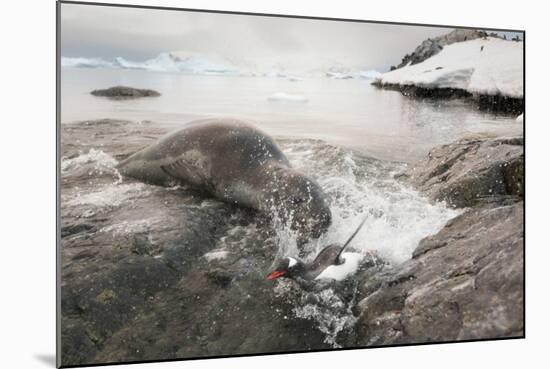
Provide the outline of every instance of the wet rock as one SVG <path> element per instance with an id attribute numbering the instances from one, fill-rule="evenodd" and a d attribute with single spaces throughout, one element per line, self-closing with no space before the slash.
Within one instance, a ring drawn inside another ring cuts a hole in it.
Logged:
<path id="1" fill-rule="evenodd" d="M 206 274 L 208 279 L 213 283 L 223 288 L 225 288 L 229 286 L 229 285 L 232 281 L 234 277 L 234 273 L 221 269 L 212 269 L 214 270 L 209 270 Z"/>
<path id="2" fill-rule="evenodd" d="M 158 188 L 146 186 L 135 196 L 117 206 L 98 207 L 85 203 L 62 207 L 62 334 L 63 365 L 199 357 L 334 348 L 333 343 L 326 341 L 329 332 L 338 344 L 348 347 L 384 344 L 421 342 L 438 339 L 463 339 L 522 335 L 522 320 L 522 207 L 521 196 L 500 196 L 498 201 L 478 201 L 476 206 L 448 223 L 439 233 L 422 241 L 409 262 L 393 267 L 374 254 L 351 279 L 299 288 L 295 293 L 277 293 L 282 285 L 265 282 L 265 276 L 277 251 L 276 242 L 270 223 L 259 220 L 257 214 L 209 199 L 183 188 Z M 119 161 L 172 129 L 157 125 L 121 123 L 104 125 L 101 120 L 62 126 L 62 155 L 66 157 L 90 151 L 89 135 L 100 134 L 95 145 Z M 110 186 L 120 179 L 109 171 L 94 174 L 94 183 L 76 171 L 62 173 L 63 195 L 73 199 L 79 194 Z M 454 183 L 469 175 L 464 167 L 464 175 L 458 176 L 460 158 L 438 169 L 436 163 L 426 159 L 433 175 L 403 175 L 424 191 L 445 186 L 442 176 L 447 172 Z M 477 152 L 506 150 L 512 154 L 495 157 L 514 158 L 516 153 L 511 147 L 522 147 L 522 138 L 499 139 L 500 145 L 484 147 L 480 137 L 467 145 L 480 145 Z M 304 311 L 300 319 L 295 310 L 309 306 L 331 317 L 320 324 Z M 477 168 L 491 163 L 480 158 L 471 150 L 461 155 Z M 227 256 L 209 262 L 204 255 L 220 248 L 227 252 Z M 503 181 L 514 184 L 518 168 L 502 172 Z"/>
<path id="3" fill-rule="evenodd" d="M 447 201 L 451 206 L 466 208 L 462 214 L 451 220 L 437 234 L 423 238 L 413 253 L 411 260 L 396 266 L 380 266 L 367 270 L 362 277 L 361 300 L 355 310 L 359 317 L 356 327 L 356 345 L 361 346 L 465 340 L 524 336 L 523 310 L 524 300 L 523 278 L 524 250 L 524 153 L 522 137 L 496 138 L 478 136 L 467 138 L 451 144 L 434 148 L 427 157 L 398 178 L 413 184 L 421 191 L 436 201 Z"/>
<path id="4" fill-rule="evenodd" d="M 84 233 L 93 231 L 95 227 L 93 225 L 86 223 L 79 222 L 75 222 L 75 223 L 64 225 L 61 228 L 61 235 L 62 237 L 66 237 L 78 234 L 80 233 Z"/>
<path id="5" fill-rule="evenodd" d="M 90 93 L 95 96 L 107 97 L 113 99 L 131 99 L 145 97 L 156 97 L 160 96 L 160 93 L 154 90 L 148 89 L 140 89 L 131 87 L 123 86 L 116 86 L 105 89 L 94 90 Z"/>
<path id="6" fill-rule="evenodd" d="M 274 284 L 265 280 L 265 275 L 277 251 L 271 225 L 252 212 L 210 199 L 184 188 L 164 188 L 141 185 L 140 191 L 119 205 L 107 204 L 99 206 L 82 201 L 62 207 L 61 271 L 62 275 L 62 365 L 212 356 L 331 348 L 325 341 L 326 335 L 317 328 L 315 320 L 296 318 L 293 312 L 296 302 L 285 295 L 274 294 Z M 173 127 L 123 122 L 86 121 L 62 126 L 62 155 L 66 158 L 89 153 L 87 136 L 97 135 L 97 144 L 106 155 L 123 157 L 140 149 Z M 131 180 L 118 184 L 119 178 L 106 168 L 102 173 L 94 172 L 92 183 L 88 174 L 73 170 L 62 173 L 63 195 L 70 200 L 102 188 L 132 185 Z M 209 261 L 203 255 L 222 247 L 227 253 L 226 257 Z M 252 223 L 255 237 L 247 236 Z M 250 242 L 244 246 L 242 239 L 247 237 Z M 134 139 L 128 140 L 129 131 Z"/>
<path id="7" fill-rule="evenodd" d="M 435 201 L 446 201 L 450 206 L 459 208 L 468 207 L 489 203 L 504 204 L 522 199 L 524 195 L 524 149 L 522 137 L 500 138 L 475 137 L 465 139 L 446 145 L 439 146 L 431 150 L 427 157 L 416 165 L 405 174 L 415 186 Z"/>
<path id="8" fill-rule="evenodd" d="M 382 270 L 373 270 L 363 287 L 364 298 L 357 304 L 360 316 L 356 327 L 359 346 L 446 341 L 523 336 L 523 201 L 511 205 L 494 207 L 489 205 L 468 210 L 448 223 L 440 232 L 421 241 L 411 260 L 395 267 Z"/>

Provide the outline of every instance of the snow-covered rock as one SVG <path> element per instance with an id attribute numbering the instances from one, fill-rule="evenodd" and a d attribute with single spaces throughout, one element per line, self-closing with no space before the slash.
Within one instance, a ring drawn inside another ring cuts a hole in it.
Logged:
<path id="1" fill-rule="evenodd" d="M 437 54 L 418 64 L 410 64 L 401 68 L 385 73 L 376 79 L 376 84 L 394 86 L 413 86 L 427 88 L 447 88 L 463 90 L 473 94 L 484 95 L 497 95 L 515 98 L 523 98 L 523 42 L 506 41 L 499 38 L 490 37 L 483 39 L 476 39 L 447 45 Z"/>
<path id="2" fill-rule="evenodd" d="M 410 54 L 405 55 L 399 65 L 392 67 L 392 70 L 400 68 L 410 64 L 411 65 L 419 63 L 440 52 L 444 46 L 459 42 L 462 42 L 475 39 L 487 37 L 488 35 L 485 31 L 466 29 L 456 29 L 446 34 L 433 38 L 429 38 L 425 40 Z"/>

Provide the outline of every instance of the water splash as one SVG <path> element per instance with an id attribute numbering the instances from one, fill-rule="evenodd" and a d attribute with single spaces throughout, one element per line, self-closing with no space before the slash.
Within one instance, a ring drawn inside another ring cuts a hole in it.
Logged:
<path id="1" fill-rule="evenodd" d="M 335 348 L 343 347 L 337 341 L 338 335 L 347 328 L 351 328 L 356 322 L 357 318 L 353 315 L 351 310 L 352 304 L 343 300 L 341 296 L 335 292 L 331 287 L 314 294 L 314 302 L 307 302 L 312 300 L 311 293 L 302 294 L 298 306 L 293 309 L 293 312 L 297 318 L 310 319 L 315 321 L 319 330 L 325 334 L 324 342 Z"/>
<path id="2" fill-rule="evenodd" d="M 305 245 L 306 261 L 311 261 L 321 249 L 332 243 L 343 243 L 355 230 L 363 218 L 367 217 L 366 223 L 350 244 L 347 254 L 352 256 L 351 263 L 340 270 L 327 271 L 327 279 L 341 280 L 348 278 L 375 255 L 392 264 L 397 264 L 408 260 L 421 239 L 439 231 L 447 221 L 458 215 L 460 211 L 449 209 L 443 204 L 433 204 L 413 189 L 397 181 L 394 175 L 406 169 L 405 164 L 382 162 L 317 140 L 282 140 L 282 147 L 294 167 L 316 179 L 328 197 L 332 215 L 332 225 L 324 236 Z M 354 325 L 357 320 L 352 311 L 357 293 L 353 292 L 351 298 L 330 283 L 315 281 L 319 284 L 314 292 L 304 290 L 292 291 L 291 283 L 282 280 L 277 287 L 279 294 L 287 294 L 287 298 L 293 300 L 294 307 L 293 312 L 297 318 L 313 320 L 317 328 L 326 335 L 325 342 L 336 348 L 341 346 L 337 339 L 341 333 Z M 297 254 L 296 237 L 287 225 L 278 222 L 276 226 L 280 256 Z"/>
<path id="3" fill-rule="evenodd" d="M 395 179 L 395 175 L 406 168 L 404 164 L 378 161 L 338 147 L 325 144 L 321 141 L 310 140 L 290 141 L 283 141 L 283 149 L 294 167 L 305 172 L 317 180 L 327 195 L 332 213 L 332 224 L 327 233 L 319 239 L 311 242 L 306 246 L 308 253 L 306 258 L 311 259 L 324 247 L 332 243 L 341 243 L 351 235 L 363 218 L 367 217 L 366 223 L 349 246 L 350 250 L 366 254 L 374 252 L 393 263 L 400 263 L 409 259 L 421 239 L 439 231 L 446 222 L 458 215 L 460 211 L 447 208 L 443 203 L 434 204 L 413 189 Z M 290 243 L 293 239 L 287 235 L 288 228 L 280 231 L 285 235 L 280 239 Z"/>
<path id="4" fill-rule="evenodd" d="M 93 169 L 100 171 L 106 171 L 110 172 L 113 171 L 118 163 L 112 156 L 100 150 L 92 148 L 86 154 L 82 153 L 74 158 L 61 158 L 61 174 L 69 174 L 73 171 L 87 165 L 91 165 Z"/>
<path id="5" fill-rule="evenodd" d="M 75 197 L 65 202 L 66 206 L 72 206 L 85 205 L 102 208 L 107 207 L 117 207 L 126 204 L 130 204 L 134 199 L 147 196 L 150 191 L 146 189 L 150 186 L 140 183 L 130 183 L 126 184 L 111 184 L 104 186 L 97 191 L 84 193 L 78 192 Z"/>

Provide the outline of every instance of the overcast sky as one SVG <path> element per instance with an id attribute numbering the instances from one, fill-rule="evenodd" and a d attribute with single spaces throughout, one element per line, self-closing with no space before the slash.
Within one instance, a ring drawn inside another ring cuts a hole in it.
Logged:
<path id="1" fill-rule="evenodd" d="M 422 40 L 449 32 L 447 28 L 390 25 L 363 23 L 237 15 L 96 6 L 73 4 L 61 4 L 61 54 L 67 57 L 93 57 L 112 58 L 118 56 L 137 61 L 153 58 L 161 52 L 172 51 L 183 51 L 224 56 L 236 61 L 250 62 L 260 68 L 280 65 L 288 68 L 305 69 L 324 68 L 338 63 L 344 66 L 354 68 L 386 70 L 390 65 L 397 64 L 405 54 L 411 52 Z"/>

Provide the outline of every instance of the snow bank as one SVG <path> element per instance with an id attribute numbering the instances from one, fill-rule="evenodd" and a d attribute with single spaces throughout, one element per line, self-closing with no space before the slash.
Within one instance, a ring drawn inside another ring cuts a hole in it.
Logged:
<path id="1" fill-rule="evenodd" d="M 523 42 L 514 42 L 491 37 L 491 38 L 466 41 L 445 46 L 441 52 L 420 63 L 403 67 L 383 74 L 377 78 L 377 82 L 382 85 L 414 86 L 428 88 L 451 88 L 465 90 L 473 94 L 492 95 L 499 95 L 517 98 L 523 98 Z"/>

